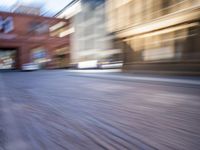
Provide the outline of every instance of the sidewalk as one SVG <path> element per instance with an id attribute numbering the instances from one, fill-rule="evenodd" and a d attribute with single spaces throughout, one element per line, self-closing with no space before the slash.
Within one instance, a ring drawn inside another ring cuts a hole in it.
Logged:
<path id="1" fill-rule="evenodd" d="M 182 84 L 186 84 L 200 86 L 200 77 L 181 76 L 173 76 L 161 75 L 143 74 L 138 74 L 124 73 L 119 71 L 121 70 L 114 70 L 115 69 L 111 70 L 89 70 L 68 70 L 66 71 L 69 75 L 86 77 L 93 78 L 97 78 L 113 80 L 129 81 L 140 82 L 160 82 L 171 83 Z"/>

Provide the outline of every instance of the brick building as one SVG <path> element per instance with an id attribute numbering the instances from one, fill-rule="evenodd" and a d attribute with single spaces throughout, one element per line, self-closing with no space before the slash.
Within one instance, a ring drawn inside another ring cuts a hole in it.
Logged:
<path id="1" fill-rule="evenodd" d="M 49 68 L 56 68 L 67 67 L 69 64 L 69 55 L 70 57 L 69 48 L 69 35 L 67 31 L 69 24 L 69 20 L 32 15 L 12 13 L 0 12 L 0 68 L 15 68 L 19 69 L 23 64 L 31 62 L 35 62 L 41 64 L 41 66 Z"/>

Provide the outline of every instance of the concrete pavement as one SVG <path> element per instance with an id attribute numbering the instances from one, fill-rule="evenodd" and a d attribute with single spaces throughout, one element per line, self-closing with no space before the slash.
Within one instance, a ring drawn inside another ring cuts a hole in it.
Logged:
<path id="1" fill-rule="evenodd" d="M 166 150 L 176 149 L 187 150 L 197 150 L 200 146 L 200 103 L 199 99 L 200 95 L 200 89 L 198 85 L 192 86 L 189 84 L 182 83 L 178 86 L 171 82 L 156 82 L 139 79 L 139 83 L 136 79 L 130 81 L 128 80 L 117 80 L 105 79 L 107 75 L 103 78 L 99 78 L 79 76 L 62 70 L 55 71 L 21 72 L 9 72 L 1 73 L 2 79 L 4 83 L 3 87 L 4 91 L 4 107 L 9 110 L 4 120 L 0 122 L 5 122 L 4 126 L 5 130 L 5 136 L 11 138 L 6 142 L 2 142 L 2 149 L 17 150 L 11 146 L 18 144 L 20 150 L 41 150 L 46 149 L 51 150 L 60 150 L 64 149 L 77 150 L 99 150 L 103 149 L 114 150 L 121 150 L 125 149 L 136 150 L 149 150 L 153 149 Z"/>

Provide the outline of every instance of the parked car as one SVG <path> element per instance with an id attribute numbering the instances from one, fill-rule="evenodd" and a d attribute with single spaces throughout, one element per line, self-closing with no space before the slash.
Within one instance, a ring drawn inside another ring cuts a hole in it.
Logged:
<path id="1" fill-rule="evenodd" d="M 22 67 L 22 71 L 31 71 L 38 70 L 39 69 L 39 65 L 35 63 L 25 63 L 27 64 L 23 64 Z"/>

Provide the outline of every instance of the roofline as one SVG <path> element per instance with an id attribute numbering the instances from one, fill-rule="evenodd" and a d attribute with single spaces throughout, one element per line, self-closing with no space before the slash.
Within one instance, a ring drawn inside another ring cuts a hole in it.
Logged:
<path id="1" fill-rule="evenodd" d="M 9 12 L 0 11 L 0 14 L 4 14 L 12 16 L 19 16 L 32 17 L 39 18 L 43 18 L 51 20 L 62 20 L 66 21 L 70 19 L 66 19 L 51 17 L 49 17 L 37 15 L 27 14 L 19 13 L 11 12 L 13 13 Z"/>
<path id="2" fill-rule="evenodd" d="M 62 9 L 60 11 L 53 16 L 56 17 L 66 10 L 66 9 L 79 1 L 82 1 L 80 0 L 72 0 L 71 2 Z"/>

